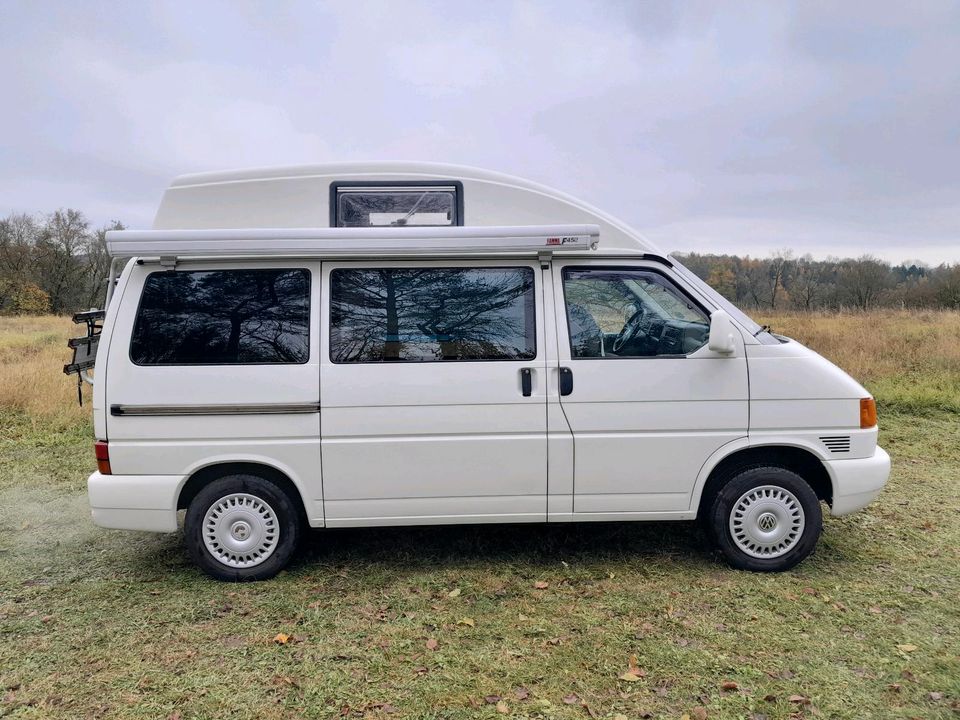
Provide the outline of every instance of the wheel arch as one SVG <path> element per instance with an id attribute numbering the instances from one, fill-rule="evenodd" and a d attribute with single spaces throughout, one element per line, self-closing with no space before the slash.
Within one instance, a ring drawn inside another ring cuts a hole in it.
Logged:
<path id="1" fill-rule="evenodd" d="M 214 480 L 231 475 L 242 474 L 256 475 L 274 484 L 286 494 L 299 510 L 302 519 L 306 525 L 308 518 L 304 497 L 299 486 L 287 472 L 271 464 L 257 461 L 241 460 L 243 461 L 221 461 L 213 462 L 196 469 L 188 476 L 178 492 L 176 510 L 186 509 L 202 488 Z"/>
<path id="2" fill-rule="evenodd" d="M 731 443 L 721 449 L 704 464 L 691 504 L 691 509 L 696 509 L 698 517 L 702 517 L 702 511 L 712 500 L 719 488 L 739 471 L 748 467 L 765 464 L 785 468 L 797 473 L 809 484 L 820 500 L 832 505 L 834 493 L 832 478 L 821 458 L 805 446 L 775 443 L 758 445 L 735 444 Z"/>

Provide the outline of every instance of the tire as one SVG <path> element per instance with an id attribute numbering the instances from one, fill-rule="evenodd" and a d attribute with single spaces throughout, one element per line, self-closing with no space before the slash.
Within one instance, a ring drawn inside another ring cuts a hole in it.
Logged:
<path id="1" fill-rule="evenodd" d="M 194 563 L 209 575 L 219 580 L 235 582 L 266 580 L 273 577 L 286 566 L 298 545 L 302 532 L 301 514 L 290 496 L 275 484 L 256 475 L 239 474 L 222 477 L 209 483 L 193 499 L 186 512 L 184 528 L 187 550 Z"/>
<path id="2" fill-rule="evenodd" d="M 796 566 L 814 550 L 822 529 L 822 516 L 820 502 L 810 485 L 795 472 L 777 466 L 756 466 L 737 472 L 722 486 L 710 504 L 705 525 L 710 538 L 732 566 L 739 569 L 763 572 L 781 572 Z"/>

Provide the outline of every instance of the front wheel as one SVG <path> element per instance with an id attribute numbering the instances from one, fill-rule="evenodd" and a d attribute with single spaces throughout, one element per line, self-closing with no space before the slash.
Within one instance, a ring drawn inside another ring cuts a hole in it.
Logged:
<path id="1" fill-rule="evenodd" d="M 707 519 L 707 528 L 713 542 L 735 568 L 756 571 L 777 572 L 792 568 L 808 556 L 814 549 L 822 529 L 822 515 L 819 500 L 810 486 L 797 474 L 784 468 L 770 466 L 749 468 L 732 477 L 719 491 L 712 502 Z"/>
<path id="2" fill-rule="evenodd" d="M 210 483 L 199 492 L 187 509 L 184 528 L 188 552 L 195 563 L 206 573 L 217 579 L 236 582 L 262 580 L 272 577 L 285 567 L 297 546 L 301 532 L 300 516 L 289 496 L 274 484 L 258 476 L 242 474 L 223 477 Z"/>

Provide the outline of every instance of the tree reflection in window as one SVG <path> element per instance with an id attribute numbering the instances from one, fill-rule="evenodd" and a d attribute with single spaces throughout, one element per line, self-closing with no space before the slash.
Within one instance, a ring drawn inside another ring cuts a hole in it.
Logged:
<path id="1" fill-rule="evenodd" d="M 394 269 L 337 269 L 331 273 L 331 359 L 335 362 L 415 362 L 453 360 L 529 360 L 536 356 L 535 329 L 534 276 L 531 268 L 398 268 Z"/>
<path id="2" fill-rule="evenodd" d="M 306 269 L 243 270 L 165 272 L 153 273 L 147 278 L 132 338 L 131 357 L 134 362 L 143 365 L 304 363 L 309 358 L 309 316 L 310 274 Z"/>

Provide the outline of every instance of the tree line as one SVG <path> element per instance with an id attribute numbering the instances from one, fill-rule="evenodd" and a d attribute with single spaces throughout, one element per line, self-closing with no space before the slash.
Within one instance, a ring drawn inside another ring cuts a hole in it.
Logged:
<path id="1" fill-rule="evenodd" d="M 850 309 L 869 310 L 882 307 L 960 309 L 960 265 L 943 264 L 933 267 L 917 262 L 892 265 L 875 257 L 813 259 L 810 255 L 796 257 L 792 251 L 780 250 L 763 259 L 724 254 L 676 253 L 685 265 L 734 303 L 745 308 L 820 310 Z M 110 260 L 106 251 L 105 232 L 125 227 L 119 221 L 94 229 L 80 210 L 62 209 L 48 214 L 12 213 L 0 220 L 0 314 L 70 313 L 103 305 Z"/>
<path id="2" fill-rule="evenodd" d="M 831 258 L 817 260 L 808 255 L 797 257 L 789 250 L 780 250 L 763 259 L 722 254 L 674 253 L 688 268 L 738 306 L 755 309 L 839 310 L 843 309 L 868 310 L 879 308 L 929 308 L 960 309 L 960 265 L 942 264 L 932 267 L 918 261 L 893 265 L 870 255 L 853 258 Z"/>

